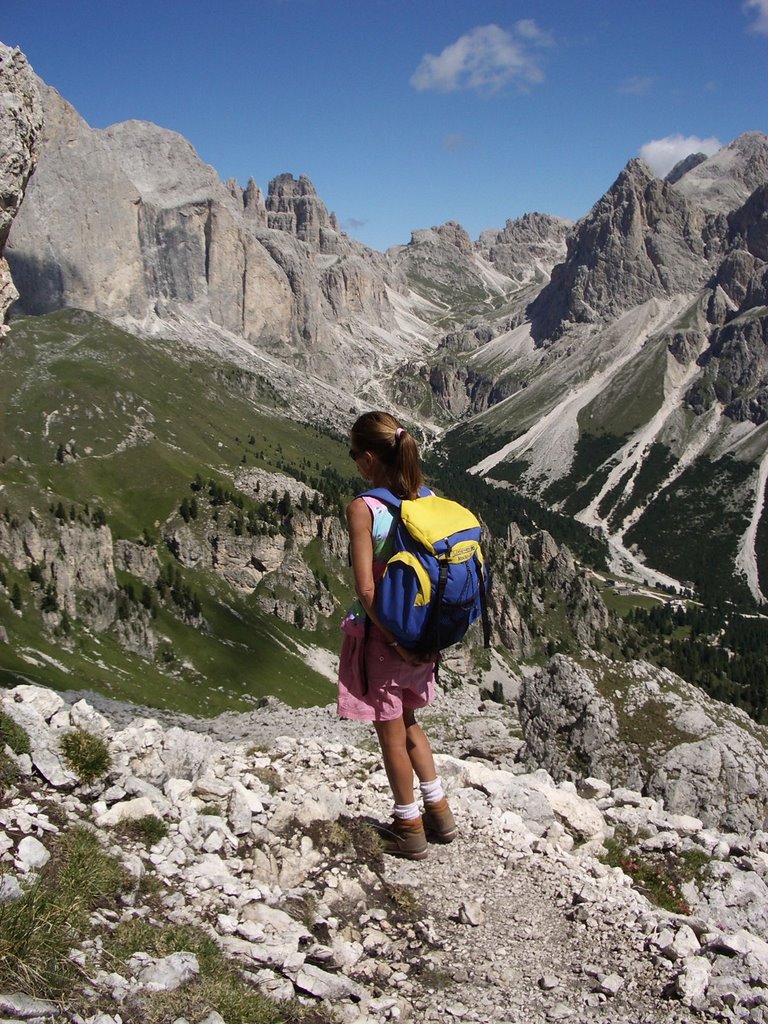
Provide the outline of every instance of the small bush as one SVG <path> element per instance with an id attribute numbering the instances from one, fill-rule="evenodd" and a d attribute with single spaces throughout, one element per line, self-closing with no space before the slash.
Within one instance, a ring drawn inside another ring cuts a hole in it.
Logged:
<path id="1" fill-rule="evenodd" d="M 401 916 L 410 919 L 414 919 L 418 916 L 420 909 L 420 904 L 416 890 L 409 886 L 400 884 L 389 884 L 386 888 L 387 895 L 390 901 Z"/>
<path id="2" fill-rule="evenodd" d="M 162 819 L 154 815 L 148 815 L 136 820 L 125 822 L 122 830 L 130 836 L 150 846 L 158 842 L 168 835 L 168 827 Z"/>
<path id="3" fill-rule="evenodd" d="M 78 777 L 84 783 L 90 783 L 107 772 L 111 764 L 111 759 L 107 744 L 102 738 L 84 730 L 76 729 L 64 735 L 61 740 L 61 748 L 66 764 Z"/>

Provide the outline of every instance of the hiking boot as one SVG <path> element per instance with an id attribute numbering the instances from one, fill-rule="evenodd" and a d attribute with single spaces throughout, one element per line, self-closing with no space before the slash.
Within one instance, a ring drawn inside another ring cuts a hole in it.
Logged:
<path id="1" fill-rule="evenodd" d="M 431 838 L 443 843 L 450 843 L 455 839 L 458 830 L 453 816 L 448 804 L 447 800 L 444 796 L 438 802 L 425 802 L 423 818 L 425 831 Z"/>
<path id="2" fill-rule="evenodd" d="M 379 826 L 378 833 L 383 845 L 384 852 L 410 859 L 422 859 L 427 856 L 428 848 L 426 836 L 421 817 L 413 819 L 403 819 L 395 818 L 385 826 Z"/>

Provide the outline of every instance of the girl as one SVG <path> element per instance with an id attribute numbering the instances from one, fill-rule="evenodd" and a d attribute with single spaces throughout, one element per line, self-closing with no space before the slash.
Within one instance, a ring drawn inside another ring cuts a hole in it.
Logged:
<path id="1" fill-rule="evenodd" d="M 414 710 L 430 704 L 435 695 L 434 656 L 418 655 L 402 647 L 377 618 L 374 608 L 375 587 L 393 550 L 397 518 L 387 505 L 375 498 L 360 495 L 347 508 L 352 564 L 357 599 L 342 623 L 344 638 L 340 660 L 338 711 L 343 718 L 373 722 L 395 803 L 393 821 L 379 831 L 386 851 L 416 860 L 427 856 L 427 833 L 440 842 L 451 842 L 458 832 L 436 771 L 429 741 L 414 717 Z M 350 455 L 362 477 L 374 487 L 386 487 L 400 498 L 415 499 L 424 483 L 416 441 L 391 415 L 378 411 L 361 415 L 352 427 Z M 424 804 L 423 818 L 414 799 L 413 775 L 415 770 Z"/>

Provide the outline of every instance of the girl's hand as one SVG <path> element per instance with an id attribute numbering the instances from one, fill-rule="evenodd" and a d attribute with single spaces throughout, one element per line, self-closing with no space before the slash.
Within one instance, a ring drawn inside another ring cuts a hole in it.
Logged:
<path id="1" fill-rule="evenodd" d="M 434 653 L 415 652 L 409 650 L 398 644 L 394 649 L 407 664 L 414 666 L 425 664 L 434 661 L 436 657 Z"/>

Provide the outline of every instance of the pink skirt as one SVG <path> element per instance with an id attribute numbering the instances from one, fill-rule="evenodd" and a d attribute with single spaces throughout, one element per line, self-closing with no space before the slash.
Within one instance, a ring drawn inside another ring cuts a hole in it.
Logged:
<path id="1" fill-rule="evenodd" d="M 372 630 L 366 641 L 362 628 L 353 632 L 345 630 L 340 659 L 338 693 L 338 713 L 341 718 L 363 721 L 390 721 L 401 717 L 404 711 L 425 707 L 435 699 L 434 661 L 413 666 L 408 664 Z"/>

